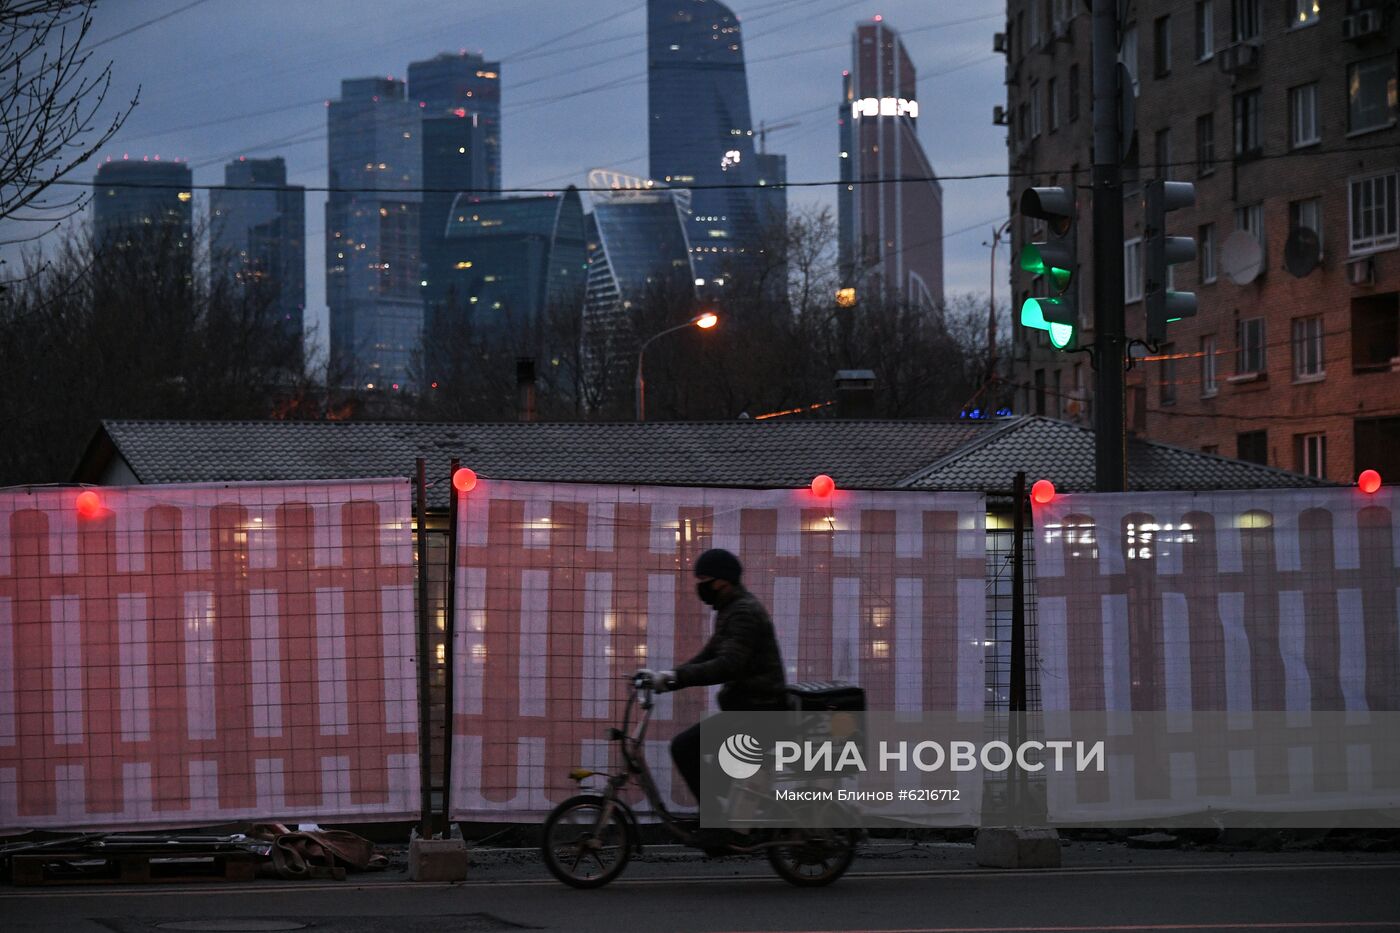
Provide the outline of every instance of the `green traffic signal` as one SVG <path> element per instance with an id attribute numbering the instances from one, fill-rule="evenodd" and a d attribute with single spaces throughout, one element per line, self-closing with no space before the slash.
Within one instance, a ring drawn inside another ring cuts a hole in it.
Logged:
<path id="1" fill-rule="evenodd" d="M 1074 339 L 1075 329 L 1074 324 L 1062 323 L 1055 319 L 1073 313 L 1066 300 L 1058 298 L 1033 298 L 1024 301 L 1021 311 L 1021 324 L 1025 327 L 1047 331 L 1052 346 L 1058 349 L 1066 349 Z"/>
<path id="2" fill-rule="evenodd" d="M 1042 248 L 1044 244 L 1026 243 L 1021 251 L 1020 264 L 1024 271 L 1040 276 L 1049 275 L 1056 291 L 1063 292 L 1068 286 L 1073 274 L 1072 270 L 1048 261 Z"/>

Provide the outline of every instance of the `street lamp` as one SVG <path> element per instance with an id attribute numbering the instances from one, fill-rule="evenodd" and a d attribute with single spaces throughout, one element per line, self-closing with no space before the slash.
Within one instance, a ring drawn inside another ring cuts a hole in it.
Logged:
<path id="1" fill-rule="evenodd" d="M 635 382 L 635 417 L 638 422 L 645 421 L 645 395 L 643 371 L 644 354 L 647 346 L 660 337 L 693 326 L 705 330 L 715 327 L 718 322 L 718 317 L 714 312 L 705 311 L 684 323 L 667 329 L 655 334 L 643 342 L 639 348 Z"/>

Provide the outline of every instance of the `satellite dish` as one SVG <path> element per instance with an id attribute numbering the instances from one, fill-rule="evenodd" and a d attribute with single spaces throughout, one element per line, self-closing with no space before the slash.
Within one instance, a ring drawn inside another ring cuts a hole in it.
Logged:
<path id="1" fill-rule="evenodd" d="M 1321 257 L 1320 239 L 1316 231 L 1308 227 L 1301 226 L 1294 229 L 1286 241 L 1284 257 L 1285 268 L 1294 276 L 1300 278 L 1307 276 L 1319 265 Z"/>
<path id="2" fill-rule="evenodd" d="M 1243 230 L 1236 230 L 1227 237 L 1222 245 L 1222 269 L 1229 279 L 1237 285 L 1245 285 L 1254 281 L 1263 269 L 1263 249 L 1252 234 Z"/>

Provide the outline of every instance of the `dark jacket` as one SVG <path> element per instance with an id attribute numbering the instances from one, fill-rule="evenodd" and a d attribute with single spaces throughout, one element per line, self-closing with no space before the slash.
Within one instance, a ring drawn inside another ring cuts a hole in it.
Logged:
<path id="1" fill-rule="evenodd" d="M 786 708 L 785 678 L 782 660 L 773 625 L 768 613 L 758 599 L 741 587 L 736 587 L 718 610 L 713 634 L 699 654 L 676 670 L 677 686 L 685 687 L 724 684 L 717 697 L 721 710 L 777 710 Z"/>

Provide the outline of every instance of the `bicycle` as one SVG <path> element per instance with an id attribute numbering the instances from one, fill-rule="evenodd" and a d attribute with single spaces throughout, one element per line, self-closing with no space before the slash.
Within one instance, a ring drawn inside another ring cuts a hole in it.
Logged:
<path id="1" fill-rule="evenodd" d="M 853 829 L 756 829 L 741 837 L 714 841 L 705 831 L 668 811 L 649 770 L 643 744 L 655 701 L 650 672 L 640 671 L 630 676 L 630 690 L 620 728 L 609 728 L 607 738 L 618 744 L 622 766 L 612 775 L 577 767 L 568 776 L 579 784 L 591 777 L 606 776 L 605 789 L 578 794 L 558 804 L 545 820 L 540 853 L 547 868 L 559 881 L 577 888 L 599 888 L 619 877 L 633 854 L 642 851 L 638 817 L 620 794 L 629 783 L 639 787 L 662 826 L 683 845 L 701 849 L 711 856 L 765 854 L 773 870 L 786 881 L 803 888 L 827 885 L 841 877 L 851 865 L 861 833 Z"/>

